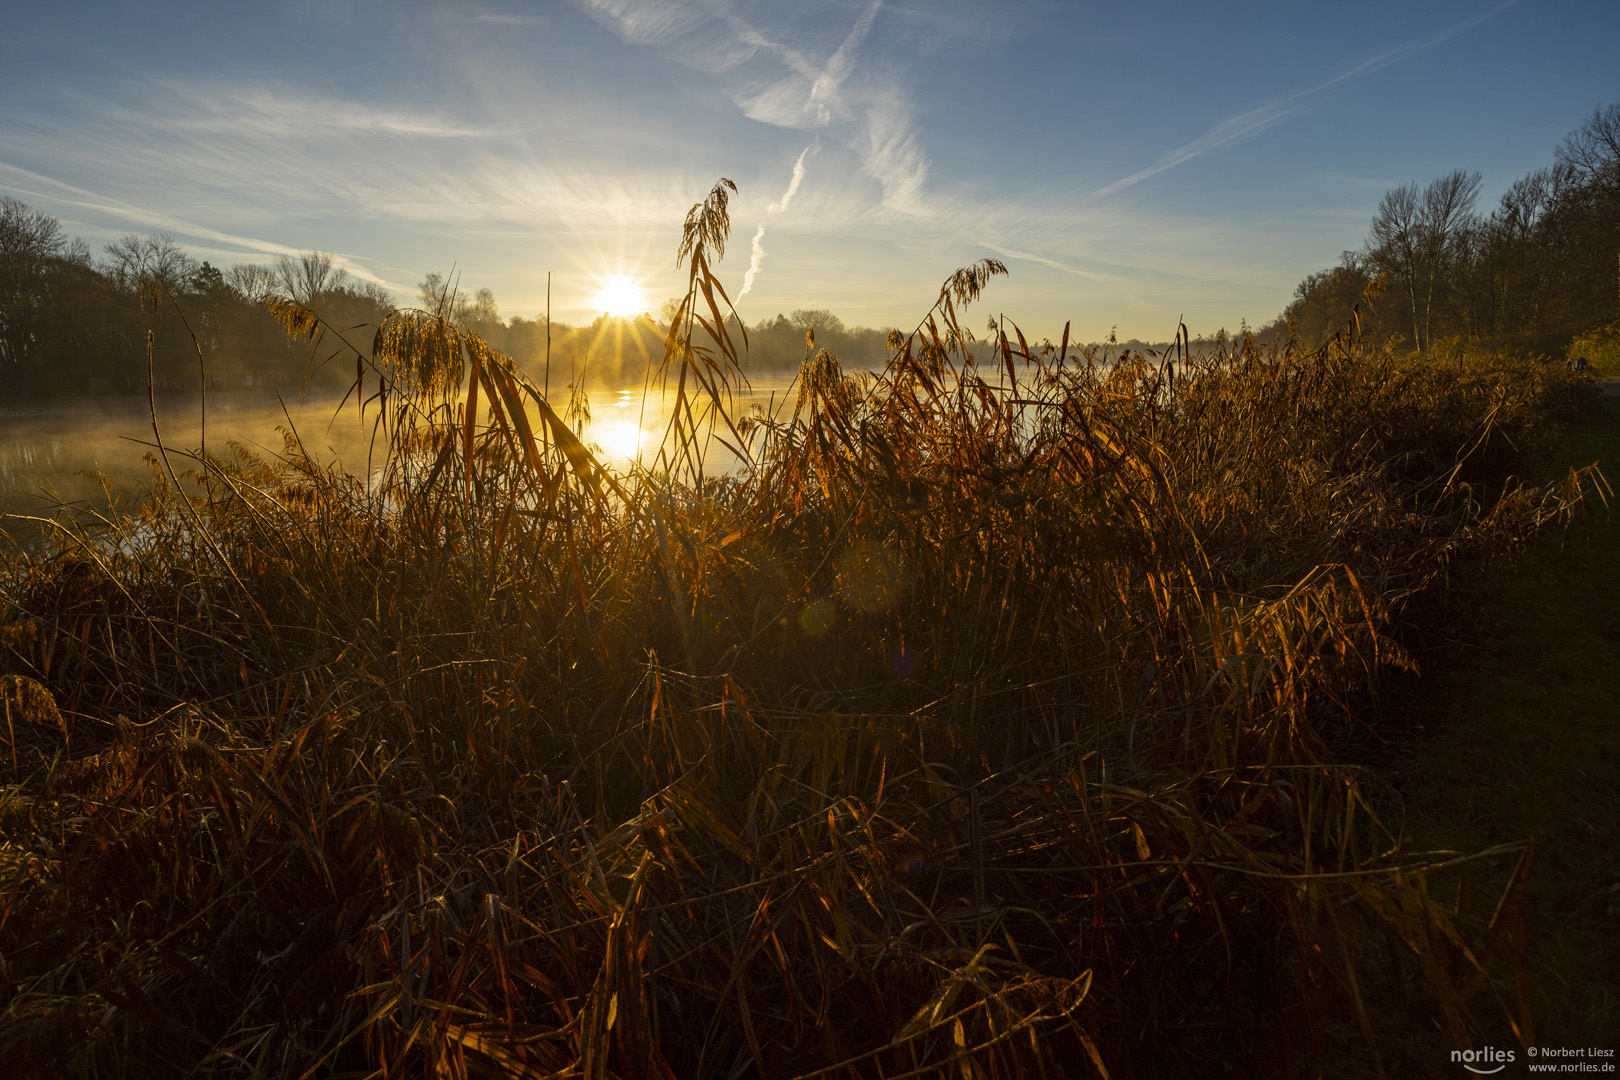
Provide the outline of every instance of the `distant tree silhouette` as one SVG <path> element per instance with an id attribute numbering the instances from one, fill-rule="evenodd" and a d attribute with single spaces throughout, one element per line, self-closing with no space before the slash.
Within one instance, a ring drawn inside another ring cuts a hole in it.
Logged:
<path id="1" fill-rule="evenodd" d="M 295 259 L 285 255 L 278 256 L 274 264 L 275 284 L 290 298 L 305 306 L 316 307 L 330 292 L 347 287 L 350 280 L 348 272 L 337 266 L 331 254 L 319 251 L 307 251 Z"/>
<path id="2" fill-rule="evenodd" d="M 143 279 L 157 282 L 172 294 L 179 295 L 198 269 L 198 265 L 173 238 L 162 234 L 143 236 L 130 234 L 108 244 L 105 249 L 104 272 L 118 289 L 133 293 L 139 287 Z"/>
<path id="3" fill-rule="evenodd" d="M 28 364 L 40 345 L 41 326 L 46 307 L 53 300 L 50 279 L 53 265 L 66 255 L 68 243 L 57 221 L 12 198 L 0 198 L 0 368 L 13 375 Z"/>
<path id="4" fill-rule="evenodd" d="M 1374 266 L 1392 276 L 1407 301 L 1414 347 L 1423 351 L 1431 342 L 1436 289 L 1446 290 L 1449 265 L 1458 255 L 1460 245 L 1473 226 L 1472 211 L 1481 183 L 1480 173 L 1457 171 L 1435 180 L 1421 190 L 1415 182 L 1389 191 L 1382 199 L 1370 227 L 1368 256 Z"/>
<path id="5" fill-rule="evenodd" d="M 257 303 L 275 290 L 277 278 L 275 271 L 261 264 L 244 263 L 235 265 L 225 272 L 225 279 L 230 288 L 241 298 L 250 302 Z"/>
<path id="6" fill-rule="evenodd" d="M 1340 266 L 1306 277 L 1279 318 L 1261 332 L 1266 337 L 1292 330 L 1305 344 L 1317 344 L 1342 326 L 1358 303 L 1374 335 L 1405 338 L 1412 348 L 1427 351 L 1443 338 L 1464 338 L 1493 347 L 1558 352 L 1577 336 L 1620 323 L 1620 104 L 1598 109 L 1558 147 L 1554 163 L 1514 181 L 1489 216 L 1475 214 L 1480 174 L 1459 170 L 1421 186 L 1413 182 L 1386 192 L 1371 220 L 1365 247 L 1342 258 Z"/>

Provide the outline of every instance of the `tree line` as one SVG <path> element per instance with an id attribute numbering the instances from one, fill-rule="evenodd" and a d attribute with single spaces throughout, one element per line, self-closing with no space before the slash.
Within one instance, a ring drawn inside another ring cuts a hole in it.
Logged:
<path id="1" fill-rule="evenodd" d="M 325 252 L 280 257 L 270 264 L 240 264 L 225 270 L 192 257 L 171 237 L 128 235 L 107 245 L 98 260 L 82 240 L 68 238 L 57 220 L 12 198 L 0 198 L 0 396 L 13 399 L 90 394 L 119 394 L 145 389 L 149 376 L 159 389 L 195 388 L 205 377 L 211 386 L 294 385 L 304 376 L 302 346 L 289 340 L 262 303 L 267 294 L 287 295 L 318 309 L 337 326 L 378 321 L 395 307 L 386 289 L 354 279 Z M 161 286 L 159 291 L 143 290 L 143 283 Z"/>
<path id="2" fill-rule="evenodd" d="M 259 386 L 296 387 L 308 379 L 335 389 L 354 379 L 353 366 L 324 365 L 318 348 L 312 372 L 304 343 L 290 341 L 264 305 L 268 296 L 286 296 L 313 309 L 364 351 L 374 329 L 397 307 L 388 290 L 354 277 L 321 251 L 222 268 L 196 259 L 171 237 L 127 235 L 107 245 L 98 258 L 81 239 L 70 238 L 57 220 L 11 197 L 0 198 L 0 400 L 145 392 L 149 376 L 158 389 Z M 419 285 L 415 305 L 467 325 L 559 393 L 571 387 L 639 385 L 662 355 L 668 314 L 636 320 L 601 318 L 577 328 L 539 316 L 503 319 L 491 289 L 468 291 L 432 272 Z M 750 327 L 745 367 L 758 374 L 795 370 L 806 355 L 806 331 L 852 368 L 882 365 L 886 331 L 847 326 L 833 313 L 817 309 L 776 315 Z"/>
<path id="3" fill-rule="evenodd" d="M 1420 186 L 1416 181 L 1390 190 L 1381 198 L 1362 248 L 1344 253 L 1337 265 L 1306 277 L 1279 318 L 1259 332 L 1262 339 L 1292 334 L 1305 345 L 1316 346 L 1344 328 L 1358 304 L 1366 333 L 1422 353 L 1459 341 L 1505 350 L 1557 353 L 1575 339 L 1620 324 L 1620 104 L 1598 109 L 1557 147 L 1553 163 L 1515 181 L 1488 214 L 1475 211 L 1482 181 L 1479 172 L 1459 170 Z"/>

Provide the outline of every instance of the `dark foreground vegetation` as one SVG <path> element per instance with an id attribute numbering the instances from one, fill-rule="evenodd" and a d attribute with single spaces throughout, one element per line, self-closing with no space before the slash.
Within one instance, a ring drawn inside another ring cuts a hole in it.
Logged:
<path id="1" fill-rule="evenodd" d="M 1461 618 L 1420 647 L 1423 678 L 1396 677 L 1384 698 L 1393 748 L 1381 767 L 1403 796 L 1407 834 L 1419 845 L 1476 849 L 1518 838 L 1537 838 L 1536 866 L 1528 882 L 1531 995 L 1538 1038 L 1550 1045 L 1574 1045 L 1620 1032 L 1620 936 L 1614 931 L 1620 900 L 1620 730 L 1615 721 L 1620 684 L 1615 613 L 1620 596 L 1620 518 L 1600 512 L 1572 531 L 1544 535 L 1514 572 L 1454 595 Z M 1549 477 L 1574 465 L 1620 460 L 1620 397 L 1609 397 L 1571 425 L 1542 474 Z"/>
<path id="2" fill-rule="evenodd" d="M 954 274 L 914 334 L 892 334 L 882 375 L 857 379 L 807 342 L 792 416 L 731 415 L 739 347 L 714 270 L 728 231 L 724 182 L 689 216 L 681 250 L 692 287 L 672 319 L 663 378 L 680 403 L 655 463 L 623 474 L 603 469 L 515 365 L 461 325 L 425 312 L 394 312 L 366 348 L 361 381 L 383 441 L 370 478 L 311 461 L 292 434 L 279 461 L 223 448 L 154 458 L 154 491 L 1 564 L 0 1051 L 11 1075 L 784 1077 L 1308 1075 L 1333 1062 L 1353 1076 L 1430 1071 L 1451 1049 L 1532 1041 L 1524 956 L 1529 843 L 1438 854 L 1402 850 L 1381 782 L 1350 764 L 1378 741 L 1377 689 L 1449 611 L 1444 592 L 1502 564 L 1543 528 L 1580 512 L 1601 479 L 1589 468 L 1537 489 L 1515 481 L 1591 390 L 1560 367 L 1495 355 L 1396 356 L 1347 331 L 1315 352 L 1235 340 L 1220 355 L 1102 363 L 1097 351 L 971 339 L 958 316 L 1002 268 L 988 261 Z M 1382 1040 L 1368 994 L 1404 993 L 1419 1041 Z M 307 307 L 283 298 L 270 308 L 294 335 L 335 340 Z M 712 436 L 745 453 L 752 467 L 706 475 L 701 452 Z"/>

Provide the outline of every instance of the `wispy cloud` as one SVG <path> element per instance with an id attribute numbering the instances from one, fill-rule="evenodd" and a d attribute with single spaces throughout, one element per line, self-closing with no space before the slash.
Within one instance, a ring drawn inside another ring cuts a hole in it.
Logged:
<path id="1" fill-rule="evenodd" d="M 983 246 L 1005 257 L 1037 263 L 1068 274 L 1092 280 L 1105 280 L 1119 276 L 1092 271 L 1072 266 L 1058 260 L 1037 254 L 1009 247 L 994 241 L 980 240 Z"/>
<path id="2" fill-rule="evenodd" d="M 818 122 L 823 125 L 831 121 L 830 103 L 837 102 L 838 91 L 853 69 L 858 48 L 869 32 L 883 0 L 875 0 L 858 20 L 839 47 L 822 68 L 810 90 L 810 104 L 816 109 Z"/>
<path id="3" fill-rule="evenodd" d="M 708 21 L 709 16 L 691 6 L 668 0 L 586 0 L 586 9 L 607 21 L 629 39 L 640 44 L 654 46 L 665 46 Z"/>
<path id="4" fill-rule="evenodd" d="M 529 27 L 542 26 L 548 22 L 546 16 L 538 14 L 503 12 L 482 12 L 472 16 L 472 22 L 503 26 Z"/>
<path id="5" fill-rule="evenodd" d="M 748 293 L 761 269 L 766 252 L 763 245 L 768 220 L 771 216 L 785 212 L 797 193 L 805 174 L 805 161 L 812 148 L 807 146 L 800 154 L 793 168 L 789 185 L 780 199 L 770 205 L 766 211 L 766 220 L 761 221 L 752 241 L 750 265 L 739 293 L 739 298 Z"/>
<path id="6" fill-rule="evenodd" d="M 816 62 L 814 45 L 800 40 L 811 34 L 771 33 L 741 16 L 722 0 L 696 0 L 682 5 L 671 0 L 577 0 L 583 9 L 630 40 L 663 51 L 687 65 L 713 74 L 729 97 L 748 118 L 777 127 L 830 134 L 854 151 L 864 172 L 880 185 L 883 207 L 907 215 L 923 215 L 922 194 L 930 163 L 919 143 L 909 96 L 898 86 L 892 68 L 864 69 L 859 64 L 862 47 L 883 7 L 883 0 L 872 0 L 824 61 Z"/>
<path id="7" fill-rule="evenodd" d="M 0 175 L 7 178 L 0 186 L 48 204 L 105 215 L 118 221 L 222 245 L 234 255 L 297 256 L 302 250 L 271 241 L 225 232 L 176 216 L 152 210 L 75 186 L 0 160 Z M 357 278 L 386 287 L 393 285 L 374 274 L 356 257 L 334 253 L 334 261 Z"/>
<path id="8" fill-rule="evenodd" d="M 1115 181 L 1094 193 L 1093 198 L 1105 198 L 1210 152 L 1239 143 L 1304 111 L 1306 99 L 1344 81 L 1379 70 L 1428 50 L 1474 27 L 1516 4 L 1518 0 L 1505 1 L 1431 34 L 1419 37 L 1382 51 L 1336 74 L 1327 80 L 1261 104 L 1225 119 L 1194 140 L 1169 152 L 1153 165 Z"/>
<path id="9" fill-rule="evenodd" d="M 181 230 L 173 216 L 276 222 L 279 234 L 307 219 L 390 220 L 463 233 L 471 226 L 557 228 L 564 233 L 599 230 L 604 222 L 632 230 L 678 222 L 689 201 L 691 178 L 652 165 L 604 170 L 599 161 L 623 148 L 621 118 L 585 102 L 568 112 L 570 154 L 555 154 L 552 132 L 525 113 L 483 115 L 474 107 L 423 109 L 294 91 L 279 84 L 232 87 L 196 82 L 163 84 L 145 100 L 111 107 L 102 99 L 85 100 L 81 113 L 0 131 L 9 159 L 21 166 L 51 160 L 49 173 L 88 188 L 117 192 L 123 202 L 97 204 L 120 228 Z M 118 161 L 116 179 L 105 173 L 108 161 Z M 643 136 L 639 145 L 652 149 L 660 144 Z"/>
<path id="10" fill-rule="evenodd" d="M 1227 118 L 1196 139 L 1170 152 L 1153 165 L 1115 181 L 1094 193 L 1094 198 L 1104 198 L 1214 150 L 1238 143 L 1302 111 L 1303 106 L 1297 103 L 1302 93 L 1282 100 L 1268 103 Z"/>
<path id="11" fill-rule="evenodd" d="M 353 100 L 316 96 L 284 86 L 260 86 L 246 89 L 218 89 L 189 101 L 189 106 L 171 115 L 168 122 L 176 129 L 201 133 L 227 133 L 238 137 L 250 135 L 277 138 L 301 138 L 362 133 L 427 138 L 479 138 L 504 134 L 488 124 L 470 124 L 443 114 L 392 107 L 381 107 Z M 183 101 L 196 87 L 171 87 L 172 97 Z"/>

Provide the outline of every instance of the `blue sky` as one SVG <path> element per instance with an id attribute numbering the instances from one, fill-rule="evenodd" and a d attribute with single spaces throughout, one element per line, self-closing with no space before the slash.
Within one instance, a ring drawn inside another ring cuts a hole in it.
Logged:
<path id="1" fill-rule="evenodd" d="M 1183 314 L 1195 333 L 1272 319 L 1301 277 L 1360 244 L 1377 201 L 1389 187 L 1466 167 L 1483 172 L 1486 209 L 1515 177 L 1551 162 L 1555 145 L 1599 106 L 1620 100 L 1620 3 L 1566 0 L 1309 4 L 850 2 L 615 0 L 468 3 L 96 4 L 11 4 L 0 59 L 0 191 L 54 215 L 96 249 L 125 232 L 164 232 L 223 266 L 318 247 L 407 300 L 427 271 L 457 271 L 465 288 L 491 287 L 505 316 L 543 311 L 546 271 L 553 270 L 556 317 L 588 320 L 604 274 L 637 275 L 653 309 L 682 285 L 673 257 L 684 212 L 723 174 L 739 184 L 723 277 L 736 298 L 753 261 L 757 271 L 738 308 L 749 321 L 798 308 L 829 308 L 855 324 L 910 327 L 951 269 L 987 256 L 1009 265 L 984 304 L 1054 338 L 1069 318 L 1077 336 L 1167 338 Z"/>

